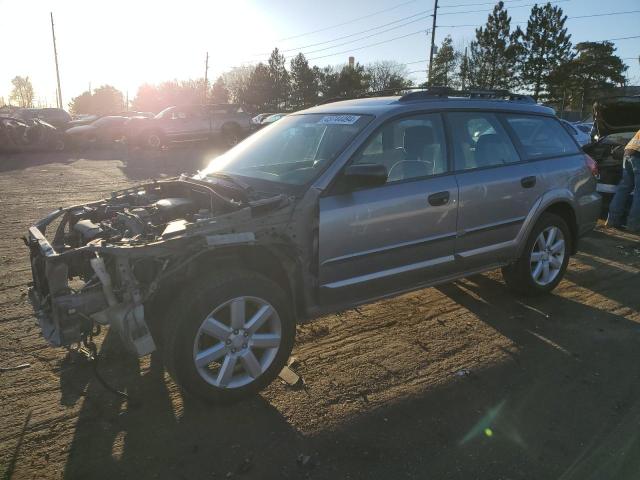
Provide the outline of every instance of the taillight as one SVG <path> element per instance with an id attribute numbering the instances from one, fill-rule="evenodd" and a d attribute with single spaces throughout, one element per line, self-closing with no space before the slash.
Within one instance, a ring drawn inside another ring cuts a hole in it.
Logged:
<path id="1" fill-rule="evenodd" d="M 585 159 L 585 163 L 587 167 L 595 178 L 599 178 L 599 173 L 598 166 L 596 162 L 592 157 L 587 154 L 584 155 Z"/>

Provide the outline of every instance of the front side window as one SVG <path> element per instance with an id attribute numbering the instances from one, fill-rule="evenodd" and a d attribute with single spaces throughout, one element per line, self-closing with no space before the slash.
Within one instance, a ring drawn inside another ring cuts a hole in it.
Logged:
<path id="1" fill-rule="evenodd" d="M 257 132 L 224 154 L 211 161 L 209 165 L 200 175 L 205 176 L 218 172 L 294 185 L 302 185 L 313 179 L 323 168 L 335 159 L 354 138 L 373 118 L 367 115 L 320 114 L 301 114 L 286 116 L 272 125 Z"/>
<path id="2" fill-rule="evenodd" d="M 446 114 L 452 135 L 455 161 L 455 167 L 458 171 L 517 163 L 520 159 L 515 148 L 497 117 L 493 113 L 471 112 L 457 112 Z"/>
<path id="3" fill-rule="evenodd" d="M 360 153 L 354 159 L 352 164 L 380 164 L 386 167 L 388 174 L 387 183 L 431 176 L 447 172 L 447 161 L 443 128 L 441 119 L 438 114 L 421 114 L 393 120 L 384 125 L 368 139 Z"/>
<path id="4" fill-rule="evenodd" d="M 525 153 L 528 159 L 533 159 L 561 155 L 570 154 L 579 152 L 577 145 L 568 132 L 553 118 L 541 116 L 509 114 L 505 116 L 507 122 L 513 130 Z"/>

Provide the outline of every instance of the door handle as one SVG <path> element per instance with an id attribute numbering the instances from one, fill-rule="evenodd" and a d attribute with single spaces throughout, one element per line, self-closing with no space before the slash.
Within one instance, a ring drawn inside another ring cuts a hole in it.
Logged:
<path id="1" fill-rule="evenodd" d="M 535 186 L 537 181 L 536 177 L 534 176 L 529 176 L 521 179 L 521 184 L 523 188 L 531 188 Z"/>
<path id="2" fill-rule="evenodd" d="M 444 191 L 435 193 L 428 196 L 428 202 L 433 206 L 440 206 L 444 205 L 449 201 L 450 195 L 449 191 Z"/>

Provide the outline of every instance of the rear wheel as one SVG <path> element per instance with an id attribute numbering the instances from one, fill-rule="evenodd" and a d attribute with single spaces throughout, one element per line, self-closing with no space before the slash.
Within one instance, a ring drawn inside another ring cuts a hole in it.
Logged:
<path id="1" fill-rule="evenodd" d="M 156 150 L 160 149 L 164 144 L 164 139 L 163 135 L 159 132 L 155 131 L 151 131 L 143 134 L 142 137 L 142 143 L 145 148 Z"/>
<path id="2" fill-rule="evenodd" d="M 566 222 L 559 216 L 549 213 L 544 213 L 533 228 L 521 257 L 513 264 L 502 269 L 503 277 L 510 288 L 527 295 L 536 295 L 551 292 L 561 280 L 567 268 L 572 238 Z"/>
<path id="3" fill-rule="evenodd" d="M 295 324 L 283 290 L 276 284 L 259 274 L 241 271 L 219 273 L 214 279 L 208 278 L 191 285 L 180 298 L 167 319 L 164 357 L 170 372 L 184 390 L 205 400 L 217 402 L 231 402 L 255 394 L 271 382 L 285 365 L 293 346 L 295 331 Z"/>

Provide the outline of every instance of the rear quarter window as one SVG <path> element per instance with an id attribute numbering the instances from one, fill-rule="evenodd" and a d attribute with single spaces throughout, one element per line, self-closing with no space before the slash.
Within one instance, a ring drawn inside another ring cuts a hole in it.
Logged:
<path id="1" fill-rule="evenodd" d="M 505 120 L 511 128 L 527 159 L 535 159 L 579 153 L 579 148 L 567 130 L 561 125 L 559 121 L 549 117 L 528 115 L 504 115 Z"/>

